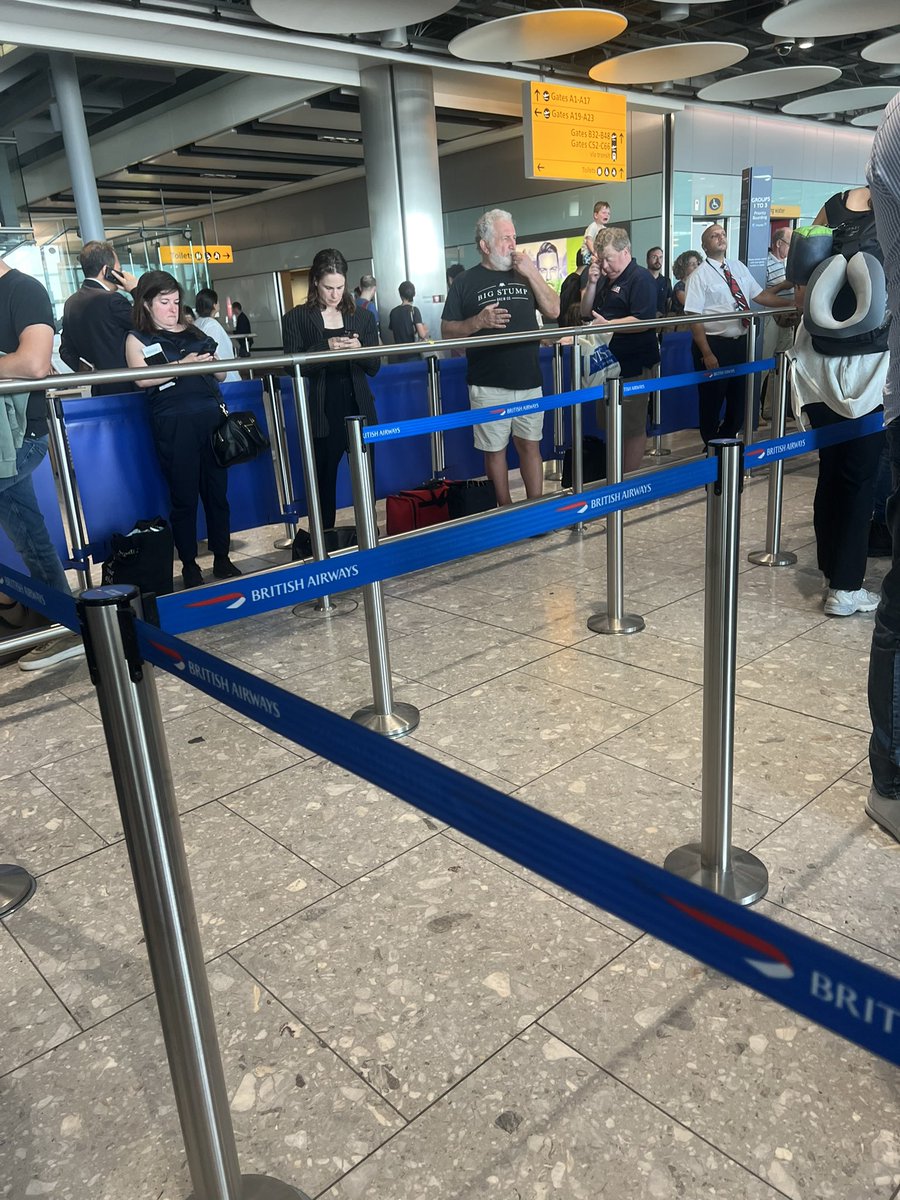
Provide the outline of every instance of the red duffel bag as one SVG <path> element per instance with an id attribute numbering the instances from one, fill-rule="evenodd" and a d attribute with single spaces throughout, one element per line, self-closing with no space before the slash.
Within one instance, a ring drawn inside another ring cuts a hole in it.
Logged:
<path id="1" fill-rule="evenodd" d="M 415 489 L 405 490 L 386 498 L 386 526 L 388 536 L 426 527 L 449 519 L 448 502 L 448 485 L 440 480 L 433 480 Z"/>

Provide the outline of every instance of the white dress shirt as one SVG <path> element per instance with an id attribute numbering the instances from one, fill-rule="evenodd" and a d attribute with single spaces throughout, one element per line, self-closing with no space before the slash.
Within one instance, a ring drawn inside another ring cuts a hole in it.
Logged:
<path id="1" fill-rule="evenodd" d="M 685 312 L 704 315 L 717 314 L 736 314 L 740 311 L 723 273 L 722 265 L 707 259 L 690 276 L 687 283 L 684 305 Z M 725 264 L 740 287 L 749 305 L 762 289 L 747 267 L 738 260 L 726 260 Z M 736 338 L 744 335 L 746 331 L 739 316 L 732 316 L 732 319 L 708 323 L 704 327 L 708 335 Z"/>

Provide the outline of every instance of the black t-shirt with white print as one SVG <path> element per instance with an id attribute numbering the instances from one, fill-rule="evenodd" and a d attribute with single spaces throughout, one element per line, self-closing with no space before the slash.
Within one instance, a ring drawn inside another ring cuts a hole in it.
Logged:
<path id="1" fill-rule="evenodd" d="M 494 303 L 510 312 L 510 320 L 505 330 L 483 330 L 477 336 L 487 335 L 493 332 L 522 332 L 539 329 L 534 295 L 527 281 L 515 271 L 494 271 L 480 264 L 467 270 L 456 278 L 451 286 L 442 314 L 444 321 L 463 321 L 478 314 L 484 308 Z M 522 390 L 540 387 L 542 382 L 539 360 L 539 348 L 536 342 L 478 348 L 467 351 L 467 382 L 474 385 Z"/>
<path id="2" fill-rule="evenodd" d="M 0 351 L 11 354 L 17 350 L 21 333 L 31 325 L 46 325 L 54 329 L 53 309 L 48 293 L 41 283 L 16 269 L 11 269 L 0 277 Z M 26 417 L 26 436 L 38 437 L 47 435 L 46 394 L 42 391 L 30 392 Z"/>

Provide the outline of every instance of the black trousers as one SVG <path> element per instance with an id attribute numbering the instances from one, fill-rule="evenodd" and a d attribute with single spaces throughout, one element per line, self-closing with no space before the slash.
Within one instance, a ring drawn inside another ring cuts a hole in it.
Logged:
<path id="1" fill-rule="evenodd" d="M 336 517 L 336 489 L 338 472 L 342 458 L 348 451 L 345 420 L 347 416 L 359 415 L 359 407 L 351 393 L 328 400 L 327 414 L 329 430 L 327 435 L 313 438 L 314 455 L 323 529 L 334 528 Z M 365 448 L 369 458 L 374 487 L 375 463 L 374 446 L 370 444 Z"/>
<path id="2" fill-rule="evenodd" d="M 739 376 L 732 378 L 711 381 L 698 384 L 699 404 L 699 430 L 705 446 L 713 438 L 734 438 L 743 426 L 746 378 Z M 730 338 L 709 334 L 707 338 L 711 350 L 722 367 L 736 365 L 746 362 L 746 337 Z M 692 350 L 696 371 L 704 370 L 700 349 L 694 344 Z"/>
<path id="3" fill-rule="evenodd" d="M 218 405 L 212 405 L 208 408 L 151 416 L 151 426 L 158 455 L 170 494 L 170 522 L 177 554 L 182 563 L 195 561 L 197 554 L 197 520 L 198 502 L 202 502 L 206 518 L 209 547 L 215 557 L 227 557 L 230 546 L 230 512 L 227 496 L 227 471 L 216 463 L 210 444 L 210 433 L 221 423 L 222 415 Z"/>
<path id="4" fill-rule="evenodd" d="M 816 538 L 818 566 L 832 589 L 854 591 L 862 586 L 866 568 L 869 529 L 873 511 L 874 488 L 885 437 L 884 431 L 819 449 L 819 473 L 814 502 L 814 527 Z M 822 402 L 805 406 L 804 411 L 815 429 L 846 423 L 848 419 L 835 412 Z"/>

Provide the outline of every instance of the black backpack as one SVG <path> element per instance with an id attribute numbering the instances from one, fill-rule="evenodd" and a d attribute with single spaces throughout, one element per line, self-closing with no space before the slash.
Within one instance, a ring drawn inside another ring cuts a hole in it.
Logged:
<path id="1" fill-rule="evenodd" d="M 877 239 L 876 223 L 873 211 L 854 214 L 833 229 L 832 254 L 842 254 L 848 261 L 858 252 L 870 254 L 883 264 L 883 253 Z M 882 324 L 872 331 L 849 338 L 835 338 L 814 334 L 811 339 L 814 349 L 823 356 L 850 357 L 887 351 L 890 315 L 886 308 Z M 839 320 L 845 320 L 852 315 L 856 307 L 856 299 L 851 287 L 845 286 L 837 295 L 834 306 L 834 315 Z"/>

